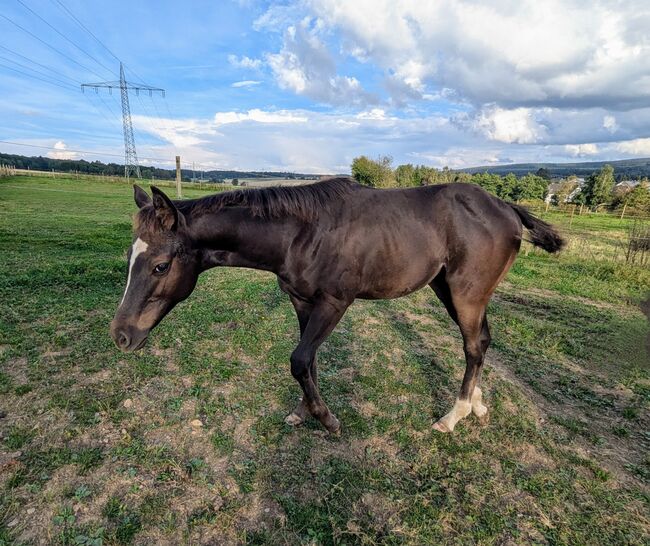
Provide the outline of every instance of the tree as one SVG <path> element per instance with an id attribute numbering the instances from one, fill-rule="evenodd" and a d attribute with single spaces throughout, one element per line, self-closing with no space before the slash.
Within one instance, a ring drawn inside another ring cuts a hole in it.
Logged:
<path id="1" fill-rule="evenodd" d="M 588 177 L 582 190 L 584 194 L 585 202 L 590 208 L 595 209 L 600 205 L 607 203 L 611 200 L 615 182 L 614 173 L 614 168 L 610 165 L 604 165 L 598 173 L 593 173 Z"/>
<path id="2" fill-rule="evenodd" d="M 547 168 L 543 167 L 539 168 L 535 174 L 539 177 L 547 181 L 550 181 L 551 177 L 551 173 L 550 172 Z"/>
<path id="3" fill-rule="evenodd" d="M 370 159 L 365 156 L 360 156 L 353 159 L 351 169 L 353 177 L 361 184 L 373 187 L 389 187 L 394 185 L 394 178 L 391 166 L 392 160 L 391 156 L 380 156 L 376 161 Z"/>
<path id="4" fill-rule="evenodd" d="M 548 190 L 548 181 L 540 176 L 530 173 L 518 179 L 511 193 L 512 199 L 517 202 L 523 200 L 543 200 Z"/>
<path id="5" fill-rule="evenodd" d="M 508 173 L 505 177 L 501 177 L 497 185 L 497 196 L 504 200 L 510 201 L 517 200 L 515 196 L 519 182 L 516 176 L 512 173 Z"/>
<path id="6" fill-rule="evenodd" d="M 394 176 L 398 187 L 410 187 L 420 185 L 419 182 L 420 182 L 416 177 L 416 171 L 412 164 L 407 164 L 403 165 L 400 165 L 395 169 Z"/>
<path id="7" fill-rule="evenodd" d="M 637 211 L 646 212 L 650 212 L 650 187 L 647 180 L 641 182 L 624 196 L 624 204 L 628 207 Z"/>
<path id="8" fill-rule="evenodd" d="M 472 176 L 472 182 L 480 186 L 487 191 L 493 194 L 493 195 L 497 195 L 501 188 L 501 177 L 498 175 L 485 172 L 483 173 L 477 173 Z"/>
<path id="9" fill-rule="evenodd" d="M 443 183 L 440 176 L 440 172 L 436 168 L 420 165 L 415 168 L 415 177 L 417 181 L 417 184 L 422 186 L 438 184 Z"/>

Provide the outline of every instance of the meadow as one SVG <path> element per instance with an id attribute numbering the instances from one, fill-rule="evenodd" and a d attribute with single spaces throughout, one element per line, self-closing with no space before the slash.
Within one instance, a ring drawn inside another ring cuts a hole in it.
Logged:
<path id="1" fill-rule="evenodd" d="M 527 244 L 488 308 L 494 342 L 488 353 L 483 385 L 491 418 L 486 426 L 470 416 L 449 436 L 435 432 L 431 424 L 453 404 L 465 366 L 459 332 L 429 288 L 399 300 L 355 303 L 320 352 L 320 383 L 324 398 L 343 423 L 340 437 L 328 435 L 313 419 L 295 430 L 283 422 L 299 397 L 299 387 L 290 375 L 288 359 L 299 334 L 293 309 L 271 274 L 241 269 L 215 269 L 203 274 L 193 295 L 175 309 L 153 333 L 143 352 L 126 355 L 115 349 L 107 328 L 122 294 L 126 273 L 125 252 L 131 241 L 132 189 L 126 184 L 58 178 L 12 177 L 0 181 L 0 545 L 9 544 L 554 544 L 647 544 L 650 540 L 650 385 L 648 320 L 641 308 L 650 295 L 650 269 L 601 259 L 573 244 L 557 257 L 543 254 Z M 624 237 L 628 223 L 588 214 L 571 220 L 557 213 L 546 216 L 567 232 L 578 229 L 597 244 Z M 186 197 L 201 196 L 200 190 L 185 190 Z"/>

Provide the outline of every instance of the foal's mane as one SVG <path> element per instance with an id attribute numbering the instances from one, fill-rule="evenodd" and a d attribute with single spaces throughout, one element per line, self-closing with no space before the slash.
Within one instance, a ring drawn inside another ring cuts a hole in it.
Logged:
<path id="1" fill-rule="evenodd" d="M 321 210 L 334 203 L 339 202 L 342 197 L 353 191 L 358 185 L 348 177 L 335 177 L 311 184 L 292 186 L 282 186 L 252 189 L 246 189 L 224 192 L 204 197 L 200 199 L 174 202 L 180 212 L 190 216 L 194 213 L 207 212 L 215 212 L 227 207 L 247 207 L 253 215 L 262 218 L 274 218 L 284 216 L 294 216 L 305 221 L 310 221 L 316 218 Z"/>

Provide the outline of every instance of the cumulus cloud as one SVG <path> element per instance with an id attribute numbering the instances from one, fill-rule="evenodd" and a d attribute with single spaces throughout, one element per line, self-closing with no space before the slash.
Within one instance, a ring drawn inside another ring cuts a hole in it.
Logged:
<path id="1" fill-rule="evenodd" d="M 156 136 L 161 139 L 179 148 L 185 148 L 195 146 L 199 146 L 207 142 L 209 138 L 218 134 L 215 123 L 206 124 L 203 120 L 195 119 L 183 119 L 153 118 L 142 115 L 132 115 L 133 126 L 138 130 L 143 131 Z"/>
<path id="2" fill-rule="evenodd" d="M 582 157 L 596 155 L 599 151 L 598 146 L 593 143 L 585 143 L 583 144 L 573 144 L 565 145 L 565 149 L 571 156 L 578 157 Z"/>
<path id="3" fill-rule="evenodd" d="M 259 58 L 231 55 L 227 58 L 234 68 L 259 72 L 230 84 L 236 88 L 254 87 L 270 74 L 283 101 L 266 103 L 287 105 L 286 94 L 301 96 L 300 104 L 318 103 L 317 109 L 279 109 L 266 107 L 218 112 L 208 119 L 166 120 L 157 129 L 149 122 L 147 131 L 170 144 L 196 148 L 191 151 L 224 168 L 292 169 L 305 172 L 346 172 L 353 156 L 391 154 L 397 163 L 421 161 L 436 166 L 461 167 L 511 162 L 566 161 L 576 158 L 603 159 L 650 154 L 650 107 L 646 106 L 650 85 L 650 39 L 646 30 L 650 19 L 650 3 L 640 0 L 613 3 L 578 0 L 521 0 L 422 2 L 407 0 L 285 0 L 272 4 L 254 21 L 254 31 L 278 34 L 263 42 L 274 47 L 253 53 Z"/>
<path id="4" fill-rule="evenodd" d="M 490 106 L 481 111 L 475 120 L 474 126 L 491 140 L 507 143 L 520 143 L 524 144 L 537 142 L 545 134 L 546 128 L 538 123 L 534 118 L 530 109 L 521 107 L 509 110 L 494 106 Z"/>
<path id="5" fill-rule="evenodd" d="M 214 122 L 218 125 L 237 123 L 248 121 L 259 123 L 304 123 L 309 119 L 305 116 L 294 112 L 284 111 L 265 111 L 258 109 L 253 109 L 246 112 L 217 112 L 214 117 Z"/>
<path id="6" fill-rule="evenodd" d="M 280 87 L 311 98 L 319 102 L 332 105 L 359 106 L 378 103 L 378 99 L 363 89 L 359 81 L 354 77 L 337 74 L 336 64 L 328 49 L 320 38 L 319 33 L 322 27 L 320 22 L 305 18 L 300 23 L 288 27 L 284 35 L 283 48 L 277 53 L 267 54 L 266 59 Z"/>
<path id="7" fill-rule="evenodd" d="M 379 108 L 373 108 L 366 111 L 362 111 L 356 114 L 356 118 L 360 119 L 383 120 L 387 119 L 386 110 Z"/>
<path id="8" fill-rule="evenodd" d="M 488 139 L 482 131 L 467 129 L 473 118 L 462 125 L 441 114 L 402 116 L 391 115 L 385 109 L 375 108 L 359 112 L 315 111 L 306 109 L 274 110 L 220 111 L 209 117 L 177 120 L 161 120 L 135 116 L 134 123 L 139 132 L 155 136 L 162 144 L 147 147 L 147 153 L 157 158 L 180 156 L 185 163 L 195 161 L 199 169 L 282 170 L 310 173 L 348 173 L 352 159 L 360 154 L 375 157 L 387 154 L 393 156 L 395 164 L 409 163 L 456 168 L 498 164 L 547 161 L 571 161 L 578 157 L 609 160 L 650 154 L 650 137 L 593 142 L 566 141 L 571 132 L 564 134 L 565 144 L 551 143 L 546 136 L 535 142 L 517 142 L 513 138 L 526 139 L 528 128 L 518 120 L 514 125 L 497 123 L 492 130 L 503 139 Z M 590 112 L 588 127 L 600 128 L 604 135 L 611 135 L 602 125 L 602 111 Z M 531 112 L 531 118 L 539 118 L 543 112 Z M 112 153 L 121 153 L 119 148 Z"/>
<path id="9" fill-rule="evenodd" d="M 638 21 L 650 19 L 650 4 L 642 0 L 632 0 L 622 3 L 594 3 L 581 0 L 550 0 L 544 3 L 533 0 L 485 2 L 413 2 L 409 0 L 306 0 L 309 11 L 327 28 L 340 34 L 343 46 L 348 54 L 363 62 L 371 62 L 385 70 L 390 77 L 417 93 L 429 86 L 450 88 L 476 105 L 495 103 L 505 106 L 549 105 L 566 107 L 585 106 L 602 106 L 626 108 L 645 103 L 650 86 L 650 41 Z"/>
<path id="10" fill-rule="evenodd" d="M 60 140 L 56 142 L 53 147 L 55 149 L 49 152 L 48 152 L 47 156 L 54 159 L 75 159 L 78 157 L 76 152 L 71 151 L 67 150 L 68 146 L 65 142 Z"/>
<path id="11" fill-rule="evenodd" d="M 650 138 L 640 138 L 632 140 L 620 142 L 615 145 L 615 149 L 620 152 L 634 156 L 650 156 Z"/>

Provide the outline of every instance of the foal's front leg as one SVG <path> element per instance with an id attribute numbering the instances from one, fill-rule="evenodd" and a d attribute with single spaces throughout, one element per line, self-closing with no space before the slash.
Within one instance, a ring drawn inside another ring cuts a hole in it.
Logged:
<path id="1" fill-rule="evenodd" d="M 297 409 L 305 408 L 309 413 L 320 421 L 327 430 L 333 433 L 338 432 L 340 425 L 338 420 L 331 412 L 320 396 L 315 378 L 312 374 L 312 365 L 315 366 L 316 351 L 321 344 L 328 336 L 342 317 L 349 304 L 330 299 L 321 301 L 313 306 L 299 343 L 291 356 L 291 371 L 293 376 L 299 383 L 303 391 L 303 400 Z M 295 411 L 296 418 L 302 418 Z"/>
<path id="2" fill-rule="evenodd" d="M 313 309 L 313 305 L 290 295 L 290 299 L 294 307 L 297 317 L 299 325 L 301 340 Z M 306 401 L 304 394 L 295 409 L 285 418 L 285 422 L 291 426 L 297 426 L 303 423 L 309 414 Z M 315 356 L 310 368 L 310 374 L 317 387 L 317 371 L 316 358 Z"/>

